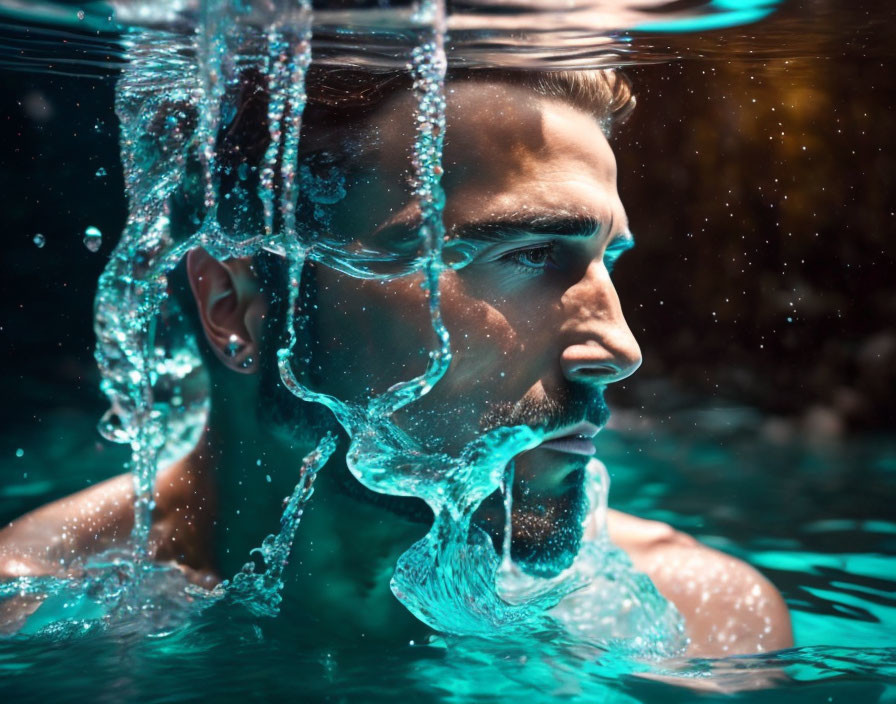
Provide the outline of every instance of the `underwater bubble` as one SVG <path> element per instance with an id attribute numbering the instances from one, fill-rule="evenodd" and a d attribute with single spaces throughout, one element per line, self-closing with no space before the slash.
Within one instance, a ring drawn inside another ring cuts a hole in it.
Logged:
<path id="1" fill-rule="evenodd" d="M 101 167 L 95 172 L 95 176 L 98 178 L 102 178 L 106 176 L 107 172 L 105 168 Z"/>
<path id="2" fill-rule="evenodd" d="M 102 234 L 100 230 L 92 225 L 86 228 L 83 241 L 86 248 L 90 251 L 95 253 L 99 250 L 102 244 Z"/>
<path id="3" fill-rule="evenodd" d="M 35 245 L 39 248 L 43 248 L 46 242 L 45 237 L 39 233 L 34 236 L 33 241 Z"/>
<path id="4" fill-rule="evenodd" d="M 20 458 L 24 456 L 24 451 L 22 448 L 18 448 L 15 453 L 17 458 Z"/>

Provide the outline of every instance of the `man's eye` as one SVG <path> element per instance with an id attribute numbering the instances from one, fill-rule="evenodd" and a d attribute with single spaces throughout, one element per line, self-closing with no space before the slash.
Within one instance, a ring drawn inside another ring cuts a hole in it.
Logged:
<path id="1" fill-rule="evenodd" d="M 552 256 L 554 247 L 553 243 L 549 243 L 534 247 L 515 250 L 502 256 L 501 260 L 514 264 L 527 271 L 537 271 L 552 267 L 553 261 Z"/>

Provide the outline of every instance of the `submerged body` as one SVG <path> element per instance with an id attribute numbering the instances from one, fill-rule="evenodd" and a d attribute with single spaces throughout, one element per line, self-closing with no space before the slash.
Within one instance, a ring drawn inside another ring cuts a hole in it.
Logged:
<path id="1" fill-rule="evenodd" d="M 595 450 L 592 438 L 607 421 L 603 388 L 636 371 L 641 353 L 626 324 L 609 274 L 614 261 L 632 241 L 616 187 L 616 162 L 599 120 L 584 107 L 581 94 L 555 95 L 501 82 L 469 81 L 448 84 L 449 127 L 445 147 L 445 269 L 440 280 L 442 316 L 452 336 L 453 357 L 447 373 L 426 396 L 396 414 L 396 423 L 430 453 L 457 456 L 487 430 L 526 425 L 543 432 L 543 443 L 516 456 L 511 549 L 512 559 L 533 574 L 555 574 L 569 565 L 591 526 L 581 512 L 585 464 Z M 264 535 L 275 531 L 282 498 L 293 490 L 297 463 L 332 424 L 294 398 L 271 389 L 264 367 L 279 345 L 270 332 L 277 323 L 272 288 L 251 258 L 218 261 L 200 249 L 187 257 L 186 274 L 212 361 L 211 413 L 203 439 L 191 453 L 158 475 L 151 539 L 155 559 L 180 565 L 195 582 L 209 587 L 237 572 Z M 392 597 L 388 581 L 399 555 L 427 531 L 427 509 L 413 499 L 381 498 L 357 484 L 346 468 L 344 446 L 318 477 L 314 497 L 307 506 L 286 579 L 283 620 L 305 627 L 312 637 L 394 638 L 426 629 Z M 322 265 L 309 265 L 303 277 L 302 313 L 309 319 L 310 338 L 304 352 L 308 385 L 339 399 L 358 399 L 381 393 L 419 369 L 433 336 L 419 274 L 375 280 L 354 277 Z M 788 612 L 776 589 L 746 564 L 704 546 L 665 525 L 611 511 L 608 535 L 684 615 L 692 655 L 718 656 L 774 650 L 792 645 Z M 340 185 L 341 193 L 313 212 L 332 239 L 413 259 L 420 212 L 406 177 L 413 103 L 400 95 L 375 111 L 357 130 L 338 136 L 359 143 L 358 170 Z M 53 574 L 84 555 L 126 543 L 133 519 L 131 480 L 125 475 L 33 512 L 0 532 L 3 575 Z M 503 516 L 488 499 L 474 517 L 497 544 L 503 529 Z M 302 141 L 313 155 L 329 152 L 334 135 L 314 131 Z"/>
<path id="2" fill-rule="evenodd" d="M 319 478 L 315 497 L 309 504 L 302 522 L 302 538 L 296 546 L 284 597 L 285 615 L 299 630 L 314 631 L 329 638 L 364 636 L 369 639 L 418 639 L 427 630 L 393 598 L 388 582 L 400 551 L 425 532 L 425 525 L 397 516 L 341 492 L 323 472 Z M 688 655 L 710 657 L 767 652 L 793 645 L 788 610 L 773 585 L 748 564 L 707 547 L 667 525 L 611 510 L 607 517 L 609 537 L 681 612 L 689 640 Z M 127 546 L 133 522 L 133 493 L 131 477 L 124 474 L 25 515 L 0 532 L 0 578 L 60 574 L 60 564 L 68 564 L 101 550 Z M 192 582 L 210 589 L 238 568 L 245 555 L 215 543 L 223 528 L 216 524 L 215 480 L 198 451 L 165 470 L 159 477 L 152 540 L 156 560 L 177 565 Z M 37 601 L 6 610 L 6 629 L 17 627 L 39 605 Z M 247 525 L 271 524 L 271 512 L 244 516 Z M 195 498 L 196 487 L 205 487 L 207 500 L 197 505 Z"/>

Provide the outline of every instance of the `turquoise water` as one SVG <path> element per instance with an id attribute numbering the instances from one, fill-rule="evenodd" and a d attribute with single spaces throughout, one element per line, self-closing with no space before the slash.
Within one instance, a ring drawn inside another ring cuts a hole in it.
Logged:
<path id="1" fill-rule="evenodd" d="M 350 641 L 310 644 L 277 620 L 259 619 L 237 609 L 213 610 L 188 625 L 146 637 L 136 617 L 107 629 L 95 627 L 76 637 L 66 632 L 0 640 L 0 666 L 4 690 L 19 700 L 75 701 L 88 691 L 100 701 L 183 701 L 202 696 L 224 701 L 307 698 L 324 701 L 387 701 L 401 694 L 424 701 L 501 701 L 524 695 L 540 701 L 680 701 L 709 700 L 827 702 L 888 702 L 896 699 L 896 570 L 896 526 L 891 509 L 896 495 L 896 444 L 887 437 L 865 437 L 819 445 L 766 439 L 761 415 L 742 408 L 696 407 L 677 412 L 679 427 L 619 412 L 613 429 L 601 433 L 598 452 L 611 470 L 613 507 L 668 523 L 755 565 L 780 588 L 792 614 L 796 647 L 779 653 L 712 660 L 645 662 L 543 642 L 501 642 L 432 635 L 432 643 L 367 643 L 362 635 Z M 19 436 L 22 458 L 4 437 L 5 467 L 23 478 L 2 490 L 2 520 L 116 472 L 118 455 L 88 439 L 92 417 L 68 417 L 45 435 Z M 732 689 L 739 694 L 723 694 L 711 688 Z"/>

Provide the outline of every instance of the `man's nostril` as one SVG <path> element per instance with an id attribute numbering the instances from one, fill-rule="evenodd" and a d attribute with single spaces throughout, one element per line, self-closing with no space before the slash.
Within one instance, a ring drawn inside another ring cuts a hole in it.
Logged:
<path id="1" fill-rule="evenodd" d="M 600 365 L 601 366 L 584 366 L 574 369 L 573 372 L 576 376 L 591 378 L 602 378 L 616 374 L 619 371 L 613 367 Z"/>

